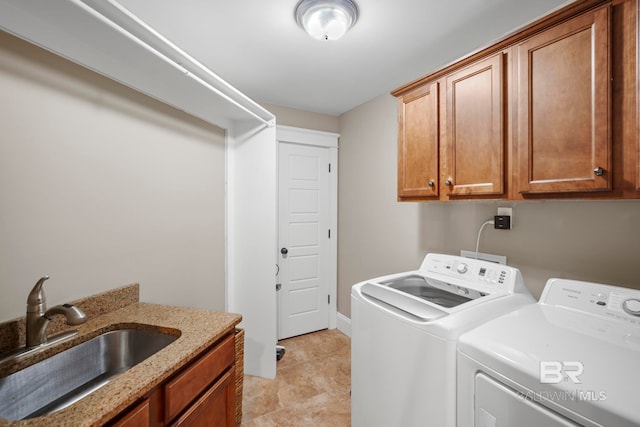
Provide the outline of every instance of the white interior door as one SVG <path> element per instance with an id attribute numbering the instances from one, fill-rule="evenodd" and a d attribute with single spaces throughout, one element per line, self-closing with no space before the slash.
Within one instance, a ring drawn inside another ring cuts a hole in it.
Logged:
<path id="1" fill-rule="evenodd" d="M 279 142 L 279 253 L 278 330 L 278 340 L 327 328 L 329 327 L 331 253 L 330 246 L 330 154 L 328 148 Z"/>

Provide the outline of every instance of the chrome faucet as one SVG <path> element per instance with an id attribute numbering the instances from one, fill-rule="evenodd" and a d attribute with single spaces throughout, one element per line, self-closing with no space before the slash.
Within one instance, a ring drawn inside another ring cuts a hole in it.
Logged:
<path id="1" fill-rule="evenodd" d="M 50 278 L 46 276 L 38 280 L 29 295 L 27 301 L 26 324 L 26 348 L 38 346 L 47 342 L 46 330 L 52 316 L 58 314 L 65 315 L 67 325 L 79 325 L 85 322 L 87 319 L 86 315 L 77 307 L 71 304 L 64 304 L 55 306 L 47 310 L 46 307 L 46 299 L 43 288 L 44 282 Z"/>

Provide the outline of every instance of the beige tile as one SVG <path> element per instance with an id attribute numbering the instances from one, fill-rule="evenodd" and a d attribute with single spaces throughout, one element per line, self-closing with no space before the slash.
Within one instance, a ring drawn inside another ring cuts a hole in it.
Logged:
<path id="1" fill-rule="evenodd" d="M 249 376 L 245 376 L 243 399 L 243 426 L 249 427 L 256 426 L 264 427 L 275 426 L 281 427 L 318 426 L 328 426 L 337 427 L 350 425 L 350 339 L 337 330 L 327 330 L 288 339 L 280 342 L 287 349 L 284 358 L 278 362 L 276 378 L 272 380 Z"/>

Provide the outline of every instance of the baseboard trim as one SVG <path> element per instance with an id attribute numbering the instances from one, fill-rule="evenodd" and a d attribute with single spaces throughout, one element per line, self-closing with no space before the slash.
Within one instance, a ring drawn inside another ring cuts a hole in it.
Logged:
<path id="1" fill-rule="evenodd" d="M 336 322 L 336 326 L 338 330 L 339 330 L 346 335 L 350 337 L 351 335 L 351 319 L 342 314 L 338 312 L 337 315 Z"/>

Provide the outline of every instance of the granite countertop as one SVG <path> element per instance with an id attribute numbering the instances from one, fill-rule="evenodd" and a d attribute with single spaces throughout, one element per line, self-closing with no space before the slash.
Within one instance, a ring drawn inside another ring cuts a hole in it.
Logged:
<path id="1" fill-rule="evenodd" d="M 187 364 L 192 359 L 234 328 L 241 320 L 241 316 L 236 314 L 137 302 L 119 309 L 96 317 L 77 327 L 79 334 L 68 341 L 54 346 L 53 352 L 61 348 L 67 348 L 85 341 L 104 332 L 125 327 L 131 328 L 152 329 L 180 336 L 177 340 L 124 373 L 116 377 L 109 383 L 71 406 L 49 415 L 20 421 L 11 421 L 0 419 L 0 426 L 45 426 L 49 427 L 88 426 L 102 425 L 111 419 Z M 34 359 L 30 357 L 25 362 L 32 364 Z M 12 370 L 17 370 L 15 365 Z"/>

